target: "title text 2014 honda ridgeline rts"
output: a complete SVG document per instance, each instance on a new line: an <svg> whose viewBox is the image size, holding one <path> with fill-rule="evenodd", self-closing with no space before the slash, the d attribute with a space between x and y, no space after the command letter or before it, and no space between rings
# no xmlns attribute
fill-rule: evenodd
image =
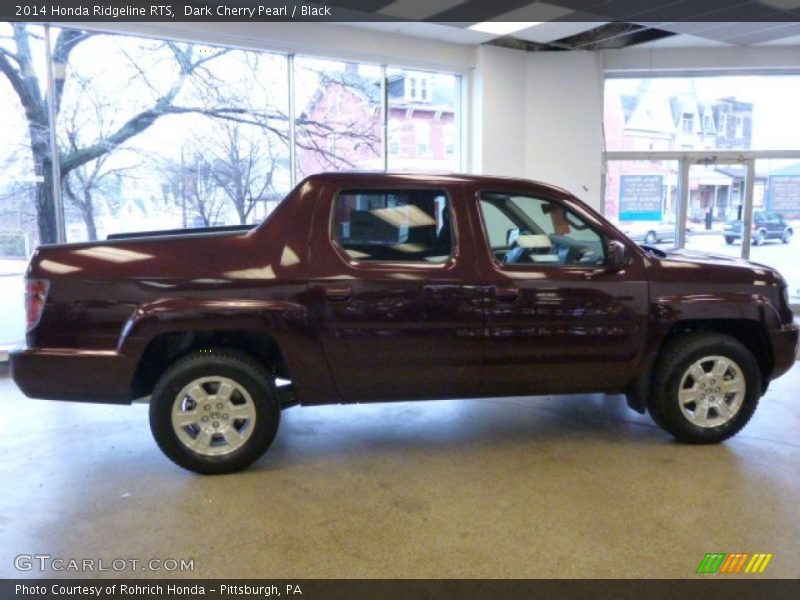
<svg viewBox="0 0 800 600"><path fill-rule="evenodd" d="M694 443L721 442L746 425L771 380L785 373L794 362L798 340L783 278L772 268L733 259L639 247L567 191L529 181L473 176L421 176L349 173L315 175L301 182L259 227L112 236L108 241L40 247L27 270L27 345L11 354L13 376L22 391L30 397L125 404L150 395L150 424L158 445L176 464L201 473L225 473L246 467L265 452L277 432L281 409L289 405L592 392L625 393L631 408L650 415L678 440Z"/></svg>

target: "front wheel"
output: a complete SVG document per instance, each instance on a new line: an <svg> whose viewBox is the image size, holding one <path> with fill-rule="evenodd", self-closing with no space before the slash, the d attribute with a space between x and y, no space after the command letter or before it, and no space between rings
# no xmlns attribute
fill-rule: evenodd
<svg viewBox="0 0 800 600"><path fill-rule="evenodd" d="M781 239L782 243L787 244L791 242L793 234L793 231L790 229L788 229L783 232Z"/></svg>
<svg viewBox="0 0 800 600"><path fill-rule="evenodd" d="M653 245L657 243L658 239L657 234L653 231L648 231L644 239L644 242L649 245Z"/></svg>
<svg viewBox="0 0 800 600"><path fill-rule="evenodd" d="M755 233L753 237L752 242L754 246L759 246L764 244L766 240L766 234L763 230L759 230L759 231Z"/></svg>
<svg viewBox="0 0 800 600"><path fill-rule="evenodd" d="M681 442L700 444L721 442L739 432L752 417L761 394L761 376L759 367L752 353L736 339L726 335L709 332L688 333L666 347L660 358L654 375L653 392L649 400L648 409L656 422Z"/></svg>
<svg viewBox="0 0 800 600"><path fill-rule="evenodd" d="M234 472L247 467L265 452L275 437L279 425L280 409L268 372L260 363L244 353L226 349L211 349L189 355L179 360L164 373L155 386L150 403L150 424L152 433L158 445L167 457L180 466L200 474L217 474Z"/></svg>
<svg viewBox="0 0 800 600"><path fill-rule="evenodd" d="M725 236L725 241L727 245L731 245L734 243L735 239L735 238L729 236Z"/></svg>

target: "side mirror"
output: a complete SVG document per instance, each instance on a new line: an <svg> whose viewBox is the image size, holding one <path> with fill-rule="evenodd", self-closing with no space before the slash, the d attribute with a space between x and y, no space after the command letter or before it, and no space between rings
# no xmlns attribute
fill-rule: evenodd
<svg viewBox="0 0 800 600"><path fill-rule="evenodd" d="M624 244L616 240L611 240L608 244L608 254L606 263L608 268L614 270L621 270L625 265L627 256L626 252L626 248Z"/></svg>

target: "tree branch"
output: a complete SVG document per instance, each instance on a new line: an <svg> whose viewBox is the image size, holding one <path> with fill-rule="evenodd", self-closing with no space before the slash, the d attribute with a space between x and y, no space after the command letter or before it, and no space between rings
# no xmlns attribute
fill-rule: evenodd
<svg viewBox="0 0 800 600"><path fill-rule="evenodd" d="M256 121L236 118L236 115L245 115L251 113L246 109L230 108L179 107L170 104L168 98L163 98L158 101L156 106L139 113L123 124L118 130L94 144L67 154L61 158L61 169L64 174L104 154L117 147L146 129L162 116L181 114L194 113L212 117L228 119L250 124L264 126Z"/></svg>
<svg viewBox="0 0 800 600"><path fill-rule="evenodd" d="M72 29L62 29L57 38L53 50L52 58L54 71L56 75L54 83L55 99L54 103L56 114L60 110L61 102L66 81L66 72L70 56L75 47L82 42L90 38L93 34L84 31Z"/></svg>
<svg viewBox="0 0 800 600"><path fill-rule="evenodd" d="M38 98L31 96L30 91L20 75L20 72L9 62L5 53L0 53L0 70L6 77L19 98L22 105L29 117L34 117L42 108L38 104Z"/></svg>
<svg viewBox="0 0 800 600"><path fill-rule="evenodd" d="M19 80L24 88L27 101L23 101L23 106L28 110L35 110L38 114L37 123L41 121L41 115L47 112L44 109L44 99L41 95L38 77L33 64L32 53L29 40L29 33L25 24L13 24L14 37L17 48L17 55L20 61L17 73Z"/></svg>
<svg viewBox="0 0 800 600"><path fill-rule="evenodd" d="M0 48L0 55L3 55L13 60L19 65L20 63L20 59L18 55L5 48L1 47Z"/></svg>

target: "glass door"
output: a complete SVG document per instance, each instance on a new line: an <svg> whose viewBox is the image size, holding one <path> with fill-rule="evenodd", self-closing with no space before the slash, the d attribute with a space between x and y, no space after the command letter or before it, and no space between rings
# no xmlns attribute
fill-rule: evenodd
<svg viewBox="0 0 800 600"><path fill-rule="evenodd" d="M684 245L686 249L734 257L747 257L754 237L752 225L748 226L748 206L752 206L752 195L763 196L763 179L754 178L751 191L748 176L752 171L753 159L746 159L734 162L718 162L712 159L688 160L685 169L686 203L681 207L685 212L683 219L685 235Z"/></svg>
<svg viewBox="0 0 800 600"><path fill-rule="evenodd" d="M800 159L763 159L755 161L756 185L753 203L753 223L750 229L753 233L750 256L751 260L776 268L787 279L790 301L794 304L800 303L800 245L798 238L800 232Z"/></svg>

